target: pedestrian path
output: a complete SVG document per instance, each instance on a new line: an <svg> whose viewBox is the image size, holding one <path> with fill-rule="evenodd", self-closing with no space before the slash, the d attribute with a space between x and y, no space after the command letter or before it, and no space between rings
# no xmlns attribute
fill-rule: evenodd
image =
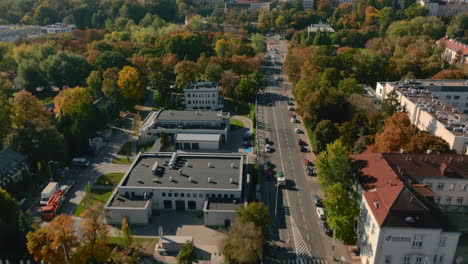
<svg viewBox="0 0 468 264"><path fill-rule="evenodd" d="M324 259L322 259L310 257L306 258L300 257L299 258L285 259L280 262L283 264L328 264L328 262Z"/></svg>

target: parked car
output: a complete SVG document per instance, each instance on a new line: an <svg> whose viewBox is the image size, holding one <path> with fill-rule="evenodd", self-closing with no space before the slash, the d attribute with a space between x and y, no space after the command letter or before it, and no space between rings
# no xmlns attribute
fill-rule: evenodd
<svg viewBox="0 0 468 264"><path fill-rule="evenodd" d="M269 144L270 142L268 137L264 137L266 138L264 140L265 144Z"/></svg>
<svg viewBox="0 0 468 264"><path fill-rule="evenodd" d="M301 139L297 139L297 144L300 146L302 146L302 140Z"/></svg>
<svg viewBox="0 0 468 264"><path fill-rule="evenodd" d="M308 153L308 149L304 146L301 146L301 152Z"/></svg>
<svg viewBox="0 0 468 264"><path fill-rule="evenodd" d="M71 162L73 164L71 165L78 166L82 166L86 167L90 165L90 161L85 158L73 158Z"/></svg>
<svg viewBox="0 0 468 264"><path fill-rule="evenodd" d="M315 210L317 211L317 216L318 214L319 219L324 220L326 220L326 216L324 208L319 207Z"/></svg>
<svg viewBox="0 0 468 264"><path fill-rule="evenodd" d="M309 166L310 162L308 159L304 159L303 162L304 166Z"/></svg>
<svg viewBox="0 0 468 264"><path fill-rule="evenodd" d="M333 233L332 229L331 229L326 221L325 221L321 223L321 227L324 232L327 236L332 236L333 234Z"/></svg>
<svg viewBox="0 0 468 264"><path fill-rule="evenodd" d="M294 129L295 133L299 134L302 133L302 130L298 129L300 128L296 128Z"/></svg>
<svg viewBox="0 0 468 264"><path fill-rule="evenodd" d="M265 152L270 152L271 150L271 148L269 144L266 144L265 147Z"/></svg>
<svg viewBox="0 0 468 264"><path fill-rule="evenodd" d="M289 112L290 111L294 111L295 109L294 108L290 106L291 107L288 107Z"/></svg>
<svg viewBox="0 0 468 264"><path fill-rule="evenodd" d="M317 194L315 194L313 195L313 199L314 201L316 206L321 207L322 207L322 201L321 197Z"/></svg>

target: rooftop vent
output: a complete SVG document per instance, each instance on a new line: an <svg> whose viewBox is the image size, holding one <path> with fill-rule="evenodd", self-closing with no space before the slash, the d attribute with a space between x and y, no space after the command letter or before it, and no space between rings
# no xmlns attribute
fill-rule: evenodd
<svg viewBox="0 0 468 264"><path fill-rule="evenodd" d="M374 207L378 209L380 205L379 206L379 202L375 201L373 203Z"/></svg>
<svg viewBox="0 0 468 264"><path fill-rule="evenodd" d="M186 162L185 165L186 167L190 167L190 166L189 162Z"/></svg>
<svg viewBox="0 0 468 264"><path fill-rule="evenodd" d="M180 169L178 171L180 176L181 174L182 176L182 169Z"/></svg>
<svg viewBox="0 0 468 264"><path fill-rule="evenodd" d="M143 184L144 183L142 179L137 179L137 182Z"/></svg>
<svg viewBox="0 0 468 264"><path fill-rule="evenodd" d="M407 223L415 223L415 219L413 217L409 216L407 217L403 220Z"/></svg>
<svg viewBox="0 0 468 264"><path fill-rule="evenodd" d="M192 177L189 177L188 180L189 182L193 182L193 181Z"/></svg>
<svg viewBox="0 0 468 264"><path fill-rule="evenodd" d="M231 168L234 168L234 163L231 163L230 167L231 165Z"/></svg>
<svg viewBox="0 0 468 264"><path fill-rule="evenodd" d="M206 164L208 165L208 168L211 168L211 163Z"/></svg>
<svg viewBox="0 0 468 264"><path fill-rule="evenodd" d="M232 185L233 182L233 178L230 178L230 182Z"/></svg>
<svg viewBox="0 0 468 264"><path fill-rule="evenodd" d="M208 183L211 183L211 179L212 178L208 177Z"/></svg>
<svg viewBox="0 0 468 264"><path fill-rule="evenodd" d="M172 176L170 177L169 178L170 183L171 182L175 181L174 180Z"/></svg>

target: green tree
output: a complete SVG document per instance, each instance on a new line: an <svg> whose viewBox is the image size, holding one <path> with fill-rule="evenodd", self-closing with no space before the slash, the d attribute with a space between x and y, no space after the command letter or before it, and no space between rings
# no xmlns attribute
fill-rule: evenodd
<svg viewBox="0 0 468 264"><path fill-rule="evenodd" d="M204 21L203 17L199 15L195 15L190 18L189 23L190 28L194 31L199 31L203 30L204 26Z"/></svg>
<svg viewBox="0 0 468 264"><path fill-rule="evenodd" d="M58 16L56 10L52 9L52 8L42 4L41 4L34 10L33 20L36 25L40 25L43 26L52 24L57 22Z"/></svg>
<svg viewBox="0 0 468 264"><path fill-rule="evenodd" d="M351 189L354 179L352 172L351 160L347 148L339 140L335 140L334 142L327 145L326 150L322 152L317 156L316 163L318 178L318 182L324 187L332 185L336 183L340 183L347 188Z"/></svg>
<svg viewBox="0 0 468 264"><path fill-rule="evenodd" d="M86 89L79 87L74 88L62 90L54 99L55 108L54 110L58 117L68 116L73 119L77 118L81 118L86 119L91 118L91 110L90 105L92 102L92 97Z"/></svg>
<svg viewBox="0 0 468 264"><path fill-rule="evenodd" d="M336 140L339 136L339 132L337 128L334 123L329 120L323 120L318 123L313 132L314 138L314 140L312 146L314 150L315 153L319 153L325 150L327 145L332 142Z"/></svg>
<svg viewBox="0 0 468 264"><path fill-rule="evenodd" d="M209 63L206 67L205 74L206 80L212 82L218 82L221 80L221 76L223 72L221 65L214 63Z"/></svg>
<svg viewBox="0 0 468 264"><path fill-rule="evenodd" d="M194 247L193 244L184 244L181 248L177 256L177 263L180 264L192 264L197 259L197 255Z"/></svg>
<svg viewBox="0 0 468 264"><path fill-rule="evenodd" d="M115 51L106 51L101 54L95 59L94 64L99 71L105 71L106 69L115 67L119 69L123 68L127 63L128 63L126 58L122 53Z"/></svg>
<svg viewBox="0 0 468 264"><path fill-rule="evenodd" d="M448 27L447 28L446 35L447 35L452 38L457 38L461 40L461 41L465 43L468 39L468 13L464 12L459 14L452 18Z"/></svg>
<svg viewBox="0 0 468 264"><path fill-rule="evenodd" d="M192 61L185 60L180 62L175 66L174 71L176 75L176 86L180 88L186 87L185 86L189 83L195 81L198 75L198 71L196 63Z"/></svg>
<svg viewBox="0 0 468 264"><path fill-rule="evenodd" d="M145 94L145 90L143 84L140 79L140 74L137 69L130 66L125 66L119 73L119 77L117 83L120 88L122 92L123 98L131 102L131 103L135 103L139 102L144 98Z"/></svg>
<svg viewBox="0 0 468 264"><path fill-rule="evenodd" d="M355 78L346 78L344 79L339 81L338 86L338 91L339 91L344 94L344 95L349 96L354 93L361 94L365 93L364 92L364 89L358 82Z"/></svg>
<svg viewBox="0 0 468 264"><path fill-rule="evenodd" d="M427 16L429 15L429 9L420 5L417 3L413 3L413 4L404 10L403 12L406 18L407 19L411 19L416 17Z"/></svg>
<svg viewBox="0 0 468 264"><path fill-rule="evenodd" d="M264 203L260 202L251 202L245 207L243 207L236 211L237 220L244 224L251 222L263 232L266 232L269 224L269 214L268 209Z"/></svg>
<svg viewBox="0 0 468 264"><path fill-rule="evenodd" d="M236 97L241 100L249 102L252 102L255 98L255 94L257 90L258 87L256 83L252 79L248 78L241 78L236 88L235 93Z"/></svg>
<svg viewBox="0 0 468 264"><path fill-rule="evenodd" d="M250 263L256 263L260 256L262 247L264 242L262 231L251 222L243 223L236 221L230 228L221 244L222 252L224 256L226 261L230 263L241 263L245 264Z"/></svg>
<svg viewBox="0 0 468 264"><path fill-rule="evenodd" d="M171 71L163 62L160 58L152 58L147 60L147 64L146 65L149 71L148 75L148 79L151 85L155 88L160 91L164 91L168 89L170 85L172 77L173 77Z"/></svg>
<svg viewBox="0 0 468 264"><path fill-rule="evenodd" d="M41 67L46 75L49 81L52 81L60 90L65 85L72 87L78 86L84 84L85 79L89 75L91 67L84 57L75 54L70 52L60 52L52 56L49 56L46 60L41 63Z"/></svg>
<svg viewBox="0 0 468 264"><path fill-rule="evenodd" d="M18 218L19 216L18 203L15 198L14 198L5 190L0 188L0 208L2 208L2 213L0 216L0 225L5 225L10 226L16 228L18 227Z"/></svg>
<svg viewBox="0 0 468 264"><path fill-rule="evenodd" d="M338 182L328 186L324 190L324 204L327 209L327 221L337 238L342 239L347 244L351 244L355 242L356 236L354 230L354 225L360 211L356 200L348 188L341 183Z"/></svg>
<svg viewBox="0 0 468 264"><path fill-rule="evenodd" d="M122 229L124 242L124 246L128 249L132 244L133 238L133 234L132 236L131 230L127 221L127 219L125 216L122 220Z"/></svg>
<svg viewBox="0 0 468 264"><path fill-rule="evenodd" d="M110 68L106 70L103 74L102 91L104 95L113 101L119 103L122 101L122 96L121 91L117 83L119 76L119 72L118 68L113 67L115 68Z"/></svg>
<svg viewBox="0 0 468 264"><path fill-rule="evenodd" d="M11 128L12 122L11 117L13 108L6 96L1 95L0 93L0 124L2 124L0 127L0 149L3 149L3 140L5 139L9 132Z"/></svg>
<svg viewBox="0 0 468 264"><path fill-rule="evenodd" d="M383 115L384 118L387 118L393 115L394 113L399 112L406 111L405 107L400 104L398 100L398 95L395 90L393 90L387 94L381 106L381 111Z"/></svg>
<svg viewBox="0 0 468 264"><path fill-rule="evenodd" d="M95 100L100 98L103 94L102 89L102 76L101 72L97 71L92 71L86 79L87 89L92 96Z"/></svg>
<svg viewBox="0 0 468 264"><path fill-rule="evenodd" d="M43 87L47 86L47 82L45 79L44 73L41 71L39 65L33 60L23 60L18 66L18 73L16 78L16 82L19 87L27 91L35 93L37 87Z"/></svg>
<svg viewBox="0 0 468 264"><path fill-rule="evenodd" d="M258 53L266 52L267 48L267 43L266 39L262 34L256 33L254 35L253 33L251 37L252 45L253 49Z"/></svg>

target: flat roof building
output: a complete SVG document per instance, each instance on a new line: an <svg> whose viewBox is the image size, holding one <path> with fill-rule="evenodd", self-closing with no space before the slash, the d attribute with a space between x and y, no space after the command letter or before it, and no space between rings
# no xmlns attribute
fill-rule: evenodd
<svg viewBox="0 0 468 264"><path fill-rule="evenodd" d="M140 153L134 161L105 206L107 223L119 223L125 215L131 223L146 224L153 210L181 210L204 211L205 203L209 198L213 202L220 199L242 200L244 196L242 192L245 181L245 166L246 161L244 155L222 154L192 154L170 153ZM230 215L234 214L233 210Z"/></svg>
<svg viewBox="0 0 468 264"><path fill-rule="evenodd" d="M192 136L181 136L180 141L175 143L188 143L183 141L188 137L190 137L190 147L192 147L192 143L198 143L204 146L207 137L212 137L206 135L219 135L220 137L218 144L227 142L228 134L230 123L230 113L221 111L187 110L159 110L161 111L151 112L143 122L139 130L139 141L143 143L153 142L159 137L161 132L163 132L170 136L171 141L176 141L177 139L176 135L189 134ZM212 149L212 147L209 143L205 149ZM198 142L193 141L197 136L195 135L199 135Z"/></svg>
<svg viewBox="0 0 468 264"><path fill-rule="evenodd" d="M11 149L8 148L0 151L0 188L6 188L13 184L17 183L24 179L27 175L28 177L30 172L27 162L27 158L21 154Z"/></svg>
<svg viewBox="0 0 468 264"><path fill-rule="evenodd" d="M419 129L436 135L447 141L450 147L460 154L468 154L468 80L408 80L400 82L381 82L377 83L376 90L377 97L381 100L385 100L391 91L395 91L401 106L405 106L409 116L410 122Z"/></svg>
<svg viewBox="0 0 468 264"><path fill-rule="evenodd" d="M443 57L451 64L459 63L464 64L468 63L468 45L466 45L462 43L452 39L445 37L437 41L438 44L442 44L445 46L445 50L443 54Z"/></svg>
<svg viewBox="0 0 468 264"><path fill-rule="evenodd" d="M194 82L189 84L184 88L185 102L185 109L188 110L198 109L203 110L221 110L224 106L224 97L220 93L220 89L218 83L212 82Z"/></svg>

